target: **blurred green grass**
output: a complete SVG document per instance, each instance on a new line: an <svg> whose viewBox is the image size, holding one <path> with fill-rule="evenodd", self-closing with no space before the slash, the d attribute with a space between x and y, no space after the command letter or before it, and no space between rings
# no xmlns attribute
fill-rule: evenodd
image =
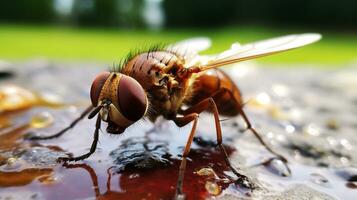
<svg viewBox="0 0 357 200"><path fill-rule="evenodd" d="M288 34L305 32L304 31L288 30L282 30L266 28L248 27L228 27L211 30L189 29L173 29L161 31L129 30L97 29L76 29L59 27L43 26L13 25L8 25L2 24L0 27L0 59L19 60L30 59L36 57L43 57L55 60L84 60L103 61L108 63L117 62L132 49L159 43L170 43L184 39L199 36L205 36L210 37L213 41L213 47L203 53L217 53L226 49L234 42L238 41L242 43L251 42L262 39ZM283 63L287 64L304 63L311 63L326 66L340 66L357 60L357 35L334 33L327 33L321 32L323 35L323 40L315 44L299 49L273 56L258 59L259 62L272 64Z"/></svg>

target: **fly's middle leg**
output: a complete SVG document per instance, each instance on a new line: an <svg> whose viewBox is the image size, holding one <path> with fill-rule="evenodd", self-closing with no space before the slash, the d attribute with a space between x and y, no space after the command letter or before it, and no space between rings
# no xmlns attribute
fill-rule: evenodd
<svg viewBox="0 0 357 200"><path fill-rule="evenodd" d="M216 131L217 135L217 144L223 154L225 161L227 165L231 170L238 178L238 182L243 186L252 190L255 186L250 180L249 178L244 175L240 174L233 166L230 161L227 153L222 143L222 134L218 110L213 98L208 98L191 107L186 110L182 111L183 117L177 117L173 120L176 124L176 125L180 127L184 126L193 121L193 125L187 142L184 151L182 160L180 165L175 198L180 199L184 198L184 194L182 189L183 187L183 182L187 159L196 130L199 113L203 112L204 110L211 109L213 112L215 120Z"/></svg>

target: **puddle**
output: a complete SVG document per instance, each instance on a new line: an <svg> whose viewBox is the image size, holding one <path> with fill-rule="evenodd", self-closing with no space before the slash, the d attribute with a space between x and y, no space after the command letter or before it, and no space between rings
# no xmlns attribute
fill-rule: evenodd
<svg viewBox="0 0 357 200"><path fill-rule="evenodd" d="M66 156L65 152L58 146L54 146L47 142L34 142L22 141L21 136L28 131L30 126L25 126L0 136L0 140L8 145L2 145L0 153L2 160L0 168L0 191L31 191L33 195L40 196L46 199L77 199L93 197L100 199L172 199L174 195L180 161L178 152L182 150L181 145L171 142L171 150L166 139L160 143L156 138L152 141L146 137L130 137L126 139L108 143L112 136L108 136L102 143L115 148L111 149L100 149L91 159L78 163L56 164L56 157ZM217 196L229 187L236 187L237 192L240 186L236 182L236 178L229 171L219 150L213 146L202 146L197 145L189 155L183 189L187 195L187 199L204 199L211 196ZM72 139L65 141L66 146L72 146ZM208 168L210 169L210 176L201 172ZM227 151L229 155L235 150L227 146ZM243 197L250 193L241 193ZM84 140L81 146L86 146ZM117 148L113 146L122 143ZM9 135L15 137L7 137Z"/></svg>

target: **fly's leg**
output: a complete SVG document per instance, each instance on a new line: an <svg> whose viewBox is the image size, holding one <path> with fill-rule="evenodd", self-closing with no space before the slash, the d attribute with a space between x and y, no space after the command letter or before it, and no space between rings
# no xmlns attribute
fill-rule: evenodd
<svg viewBox="0 0 357 200"><path fill-rule="evenodd" d="M174 121L176 125L180 127L184 126L192 121L193 121L193 125L188 139L182 156L182 160L180 165L178 179L176 187L175 199L183 199L185 198L184 194L182 190L183 186L184 173L185 173L187 158L194 136L196 129L198 118L199 115L196 113L192 113L184 116L175 118Z"/></svg>
<svg viewBox="0 0 357 200"><path fill-rule="evenodd" d="M270 147L268 146L258 132L252 127L251 123L248 118L243 109L241 104L238 102L236 102L238 105L239 112L241 115L243 119L246 124L247 128L247 130L250 130L258 140L262 146L264 146L266 150L267 150L279 159L284 162L285 166L291 175L291 171L288 165L287 166L288 161L285 157L276 152ZM222 94L221 92L227 92L232 98L232 99L234 98L232 92L226 89L222 89L217 95ZM270 160L272 160L271 158Z"/></svg>
<svg viewBox="0 0 357 200"><path fill-rule="evenodd" d="M101 124L101 119L100 115L97 116L96 127L94 133L94 138L89 152L80 156L76 157L60 157L56 160L59 162L76 161L83 160L87 158L95 152L97 145L99 137L99 132Z"/></svg>
<svg viewBox="0 0 357 200"><path fill-rule="evenodd" d="M249 179L249 178L239 173L233 166L230 161L228 157L228 155L222 143L222 132L219 117L219 113L215 102L213 98L210 97L189 108L188 109L183 111L183 115L190 113L200 113L205 110L207 109L211 109L213 111L215 123L216 130L217 144L223 154L225 161L227 165L230 169L238 178L238 182L243 186L247 188L254 188L254 186Z"/></svg>
<svg viewBox="0 0 357 200"><path fill-rule="evenodd" d="M84 164L72 164L64 163L63 166L68 169L71 169L82 168L88 172L92 181L92 187L94 191L96 197L99 197L100 195L100 191L98 185L98 178L95 171L92 167L88 165L83 163ZM108 191L110 191L109 189Z"/></svg>
<svg viewBox="0 0 357 200"><path fill-rule="evenodd" d="M41 140L52 139L58 137L62 135L70 129L72 128L87 115L93 110L93 106L90 106L84 110L79 117L74 120L70 125L57 133L49 136L38 136L34 135L31 133L26 134L24 137L29 140Z"/></svg>

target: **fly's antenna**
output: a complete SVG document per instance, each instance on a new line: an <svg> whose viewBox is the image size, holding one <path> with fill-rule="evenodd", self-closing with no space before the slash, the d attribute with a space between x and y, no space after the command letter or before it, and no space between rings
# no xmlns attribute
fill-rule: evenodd
<svg viewBox="0 0 357 200"><path fill-rule="evenodd" d="M101 105L97 107L88 115L88 119L91 119L96 116L103 107L103 105Z"/></svg>

